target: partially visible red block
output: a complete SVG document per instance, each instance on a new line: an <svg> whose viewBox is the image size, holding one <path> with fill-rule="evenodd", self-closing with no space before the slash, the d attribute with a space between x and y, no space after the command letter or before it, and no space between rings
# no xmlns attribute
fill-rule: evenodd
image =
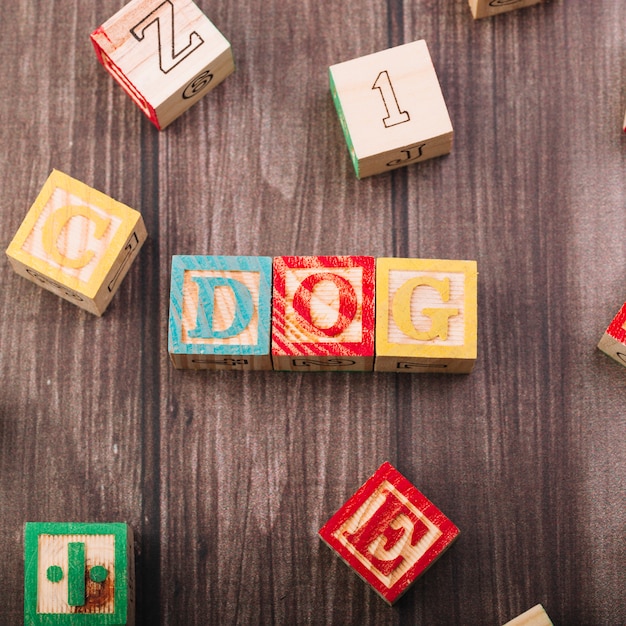
<svg viewBox="0 0 626 626"><path fill-rule="evenodd" d="M598 344L598 348L623 366L626 366L626 302L612 321Z"/></svg>
<svg viewBox="0 0 626 626"><path fill-rule="evenodd" d="M349 500L335 513L319 532L320 537L352 568L381 595L386 602L393 604L424 571L445 551L458 536L460 531L450 520L389 463L385 462Z"/></svg>
<svg viewBox="0 0 626 626"><path fill-rule="evenodd" d="M273 267L272 361L275 370L307 371L368 371L373 370L375 313L374 305L375 283L375 262L372 256L284 256L274 258Z"/></svg>

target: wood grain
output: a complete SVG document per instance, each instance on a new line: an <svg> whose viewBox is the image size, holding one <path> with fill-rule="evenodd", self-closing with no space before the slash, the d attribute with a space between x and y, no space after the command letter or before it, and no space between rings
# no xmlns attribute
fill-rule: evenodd
<svg viewBox="0 0 626 626"><path fill-rule="evenodd" d="M3 5L0 23L0 183L3 250L8 245L52 168L57 168L143 213L148 239L103 318L96 318L14 274L5 259L0 297L0 540L4 546L0 614L3 625L23 622L23 526L26 521L124 521L135 529L138 624L362 624L497 625L541 602L555 624L616 625L626 623L624 560L624 483L625 469L624 369L595 348L625 297L626 218L624 54L626 5L615 0L556 0L475 22L466 1L397 0L197 2L232 45L237 71L160 134L97 62L88 35L122 7L124 0L35 2L20 0ZM472 375L458 377L359 373L195 372L174 370L167 356L167 317L172 254L253 255L357 255L478 260L478 359ZM360 181L355 177L329 91L327 66L422 37L428 44L456 134L450 155ZM383 461L389 461L458 525L462 537L391 609L320 542L316 532Z"/></svg>

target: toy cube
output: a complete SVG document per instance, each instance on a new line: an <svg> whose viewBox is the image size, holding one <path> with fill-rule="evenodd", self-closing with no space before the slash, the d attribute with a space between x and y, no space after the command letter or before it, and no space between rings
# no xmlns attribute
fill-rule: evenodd
<svg viewBox="0 0 626 626"><path fill-rule="evenodd" d="M95 315L102 315L129 269L147 236L145 226L140 213L75 179L57 170L53 170L6 251L10 262L17 273Z"/></svg>
<svg viewBox="0 0 626 626"><path fill-rule="evenodd" d="M453 129L437 76L425 40L420 40L334 65L329 68L330 88L357 177L362 178L449 153L452 147Z"/></svg>
<svg viewBox="0 0 626 626"><path fill-rule="evenodd" d="M542 0L468 0L474 19L489 17L497 14L531 6L542 2Z"/></svg>
<svg viewBox="0 0 626 626"><path fill-rule="evenodd" d="M364 256L307 256L301 257L286 256L274 258L272 337L272 357L274 369L296 371L372 371L374 356L374 258Z"/></svg>
<svg viewBox="0 0 626 626"><path fill-rule="evenodd" d="M475 261L466 261L378 258L377 262L376 279L376 358L374 367L375 371L453 373L470 373L477 357L477 267Z"/></svg>
<svg viewBox="0 0 626 626"><path fill-rule="evenodd" d="M622 365L626 367L626 302L608 327L597 346L600 350Z"/></svg>
<svg viewBox="0 0 626 626"><path fill-rule="evenodd" d="M100 62L160 131L167 126L234 71L234 63L230 44L192 0L133 0L91 34L91 39Z"/></svg>
<svg viewBox="0 0 626 626"><path fill-rule="evenodd" d="M29 626L45 625L56 626L82 624L86 626L104 626L133 625L135 615L133 534L131 528L122 523L31 523L25 524L25 624Z"/></svg>
<svg viewBox="0 0 626 626"><path fill-rule="evenodd" d="M503 625L506 626L553 626L553 623L540 603L512 620Z"/></svg>
<svg viewBox="0 0 626 626"><path fill-rule="evenodd" d="M267 257L189 256L173 256L172 263L168 350L175 368L220 370L245 369L272 370L270 351L272 259Z"/></svg>
<svg viewBox="0 0 626 626"><path fill-rule="evenodd" d="M393 604L408 588L452 543L460 533L459 529L432 503L389 463L385 462L349 500L335 513L319 532L320 537L358 574L376 590L387 603Z"/></svg>

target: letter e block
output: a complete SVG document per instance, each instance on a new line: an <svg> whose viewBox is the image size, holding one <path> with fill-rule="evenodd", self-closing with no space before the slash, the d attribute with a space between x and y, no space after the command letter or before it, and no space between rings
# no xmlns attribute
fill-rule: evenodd
<svg viewBox="0 0 626 626"><path fill-rule="evenodd" d="M161 130L167 126L234 71L234 63L230 44L192 0L133 0L90 35L98 58L104 67L122 87L150 120Z"/></svg>
<svg viewBox="0 0 626 626"><path fill-rule="evenodd" d="M553 623L545 611L542 605L538 604L512 620L503 625L506 626L553 626Z"/></svg>
<svg viewBox="0 0 626 626"><path fill-rule="evenodd" d="M386 461L349 500L335 513L319 532L320 537L331 548L358 574L375 589L387 603L393 604L409 587L452 543L460 533L458 528L399 472Z"/></svg>
<svg viewBox="0 0 626 626"><path fill-rule="evenodd" d="M296 371L372 371L374 358L374 291L375 269L373 257L355 256L316 256L294 257L274 257L272 339L272 357L274 369Z"/></svg>
<svg viewBox="0 0 626 626"><path fill-rule="evenodd" d="M25 616L24 623L29 626L57 626L81 624L87 626L133 626L135 618L133 533L129 526L122 523L44 523L30 522L25 524L25 592L24 596Z"/></svg>
<svg viewBox="0 0 626 626"><path fill-rule="evenodd" d="M57 170L53 170L6 251L10 262L17 273L84 309L99 316L103 314L147 237L145 226L140 213L75 179Z"/></svg>
<svg viewBox="0 0 626 626"><path fill-rule="evenodd" d="M376 357L374 369L378 371L399 372L470 373L475 362L477 350L477 270L475 261L427 260L417 259L378 258L377 263L376 290Z"/></svg>
<svg viewBox="0 0 626 626"><path fill-rule="evenodd" d="M542 2L542 0L468 0L474 19L489 17L497 14L531 6Z"/></svg>
<svg viewBox="0 0 626 626"><path fill-rule="evenodd" d="M239 370L244 369L271 370L270 342L272 257L182 256L173 256L172 263L168 348L173 365L179 369Z"/></svg>
<svg viewBox="0 0 626 626"><path fill-rule="evenodd" d="M437 76L425 40L420 40L331 66L329 70L330 89L357 177L362 178L449 153L452 147L453 129Z"/></svg>
<svg viewBox="0 0 626 626"><path fill-rule="evenodd" d="M600 350L622 365L626 367L626 302L608 327L597 346Z"/></svg>

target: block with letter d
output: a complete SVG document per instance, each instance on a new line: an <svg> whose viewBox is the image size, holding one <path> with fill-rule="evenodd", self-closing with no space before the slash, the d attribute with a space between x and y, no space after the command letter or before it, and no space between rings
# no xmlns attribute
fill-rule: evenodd
<svg viewBox="0 0 626 626"><path fill-rule="evenodd" d="M30 522L25 524L25 564L24 623L28 626L133 626L135 619L134 551L132 530L125 523L48 523Z"/></svg>
<svg viewBox="0 0 626 626"><path fill-rule="evenodd" d="M460 531L445 515L389 463L385 462L366 482L330 519L319 532L320 537L332 549L387 602L392 605L428 567L433 564L458 536Z"/></svg>
<svg viewBox="0 0 626 626"><path fill-rule="evenodd" d="M477 266L475 261L386 258L378 258L376 262L376 350L375 371L399 372L468 373L473 369L477 354Z"/></svg>
<svg viewBox="0 0 626 626"><path fill-rule="evenodd" d="M75 179L57 170L53 170L6 251L9 261L17 273L84 309L99 316L103 314L147 237L145 226L140 213Z"/></svg>
<svg viewBox="0 0 626 626"><path fill-rule="evenodd" d="M521 8L528 7L542 2L544 0L468 0L474 19L484 18Z"/></svg>
<svg viewBox="0 0 626 626"><path fill-rule="evenodd" d="M168 350L174 366L179 369L238 370L272 370L270 351L272 257L176 255L172 259Z"/></svg>
<svg viewBox="0 0 626 626"><path fill-rule="evenodd" d="M608 327L597 346L600 350L622 365L626 367L626 302L622 307Z"/></svg>
<svg viewBox="0 0 626 626"><path fill-rule="evenodd" d="M283 256L274 258L272 340L272 357L274 369L296 371L372 371L374 358L374 294L375 269L373 257L359 256Z"/></svg>
<svg viewBox="0 0 626 626"><path fill-rule="evenodd" d="M91 34L91 40L100 62L158 129L163 129L225 79L235 68L230 44L192 0L133 0Z"/></svg>

